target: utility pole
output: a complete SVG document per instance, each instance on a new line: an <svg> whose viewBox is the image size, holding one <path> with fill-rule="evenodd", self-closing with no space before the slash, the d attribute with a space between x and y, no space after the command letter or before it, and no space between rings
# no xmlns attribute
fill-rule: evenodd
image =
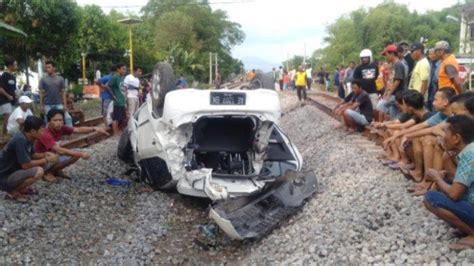
<svg viewBox="0 0 474 266"><path fill-rule="evenodd" d="M213 53L209 52L209 82L210 86L212 83L212 79L213 81L212 76L212 54Z"/></svg>
<svg viewBox="0 0 474 266"><path fill-rule="evenodd" d="M303 65L306 66L306 43L304 43L304 54L303 61Z"/></svg>
<svg viewBox="0 0 474 266"><path fill-rule="evenodd" d="M216 79L218 75L218 55L219 54L215 53L215 75Z"/></svg>

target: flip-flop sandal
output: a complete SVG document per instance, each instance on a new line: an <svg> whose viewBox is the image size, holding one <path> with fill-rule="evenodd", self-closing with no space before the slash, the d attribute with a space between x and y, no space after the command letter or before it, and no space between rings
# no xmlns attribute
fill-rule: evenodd
<svg viewBox="0 0 474 266"><path fill-rule="evenodd" d="M407 171L412 170L414 170L415 166L414 164L400 164L400 169L403 169Z"/></svg>
<svg viewBox="0 0 474 266"><path fill-rule="evenodd" d="M56 176L66 179L71 180L72 178L63 172L61 171L59 172L58 173L57 171Z"/></svg>
<svg viewBox="0 0 474 266"><path fill-rule="evenodd" d="M417 197L422 196L424 196L428 191L428 189L425 189L421 190L415 190L417 191L413 192L413 195Z"/></svg>
<svg viewBox="0 0 474 266"><path fill-rule="evenodd" d="M397 163L397 161L386 159L385 160L381 160L381 163L385 166L387 166L391 164Z"/></svg>
<svg viewBox="0 0 474 266"><path fill-rule="evenodd" d="M388 165L389 168L393 170L399 170L401 168L399 164L400 163L396 163Z"/></svg>
<svg viewBox="0 0 474 266"><path fill-rule="evenodd" d="M23 195L19 193L15 194L16 195L12 195L8 193L7 193L5 197L5 199L11 200L15 201L19 203L26 203L28 201L27 197L26 197Z"/></svg>
<svg viewBox="0 0 474 266"><path fill-rule="evenodd" d="M33 188L27 188L22 191L20 193L24 195L38 195L39 193L39 191L37 189Z"/></svg>
<svg viewBox="0 0 474 266"><path fill-rule="evenodd" d="M57 178L53 175L46 174L43 176L43 180L47 182L57 182Z"/></svg>
<svg viewBox="0 0 474 266"><path fill-rule="evenodd" d="M449 249L455 251L461 251L470 249L474 249L474 244L469 243L465 243L459 242L457 243L453 243L448 246Z"/></svg>

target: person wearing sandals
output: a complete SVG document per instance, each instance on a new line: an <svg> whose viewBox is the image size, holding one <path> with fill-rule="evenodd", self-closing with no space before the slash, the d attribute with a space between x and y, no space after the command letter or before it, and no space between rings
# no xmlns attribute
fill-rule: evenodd
<svg viewBox="0 0 474 266"><path fill-rule="evenodd" d="M50 163L45 169L45 174L44 179L47 181L52 182L56 181L57 176L69 179L69 177L61 170L73 164L81 158L86 160L90 158L89 154L85 152L64 148L59 143L63 135L71 135L75 133L82 134L98 132L108 135L110 134L103 128L99 127L77 127L73 128L64 125L64 111L57 109L53 109L48 112L47 117L48 123L47 127L35 143L35 152L53 152L59 155L59 162L55 163Z"/></svg>
<svg viewBox="0 0 474 266"><path fill-rule="evenodd" d="M441 219L458 229L467 236L449 246L452 250L461 250L474 248L474 120L464 115L456 115L447 119L444 129L443 146L446 150L457 154L458 162L458 166L454 178L451 182L445 179L445 171L437 171L433 169L429 169L426 174L426 179L436 184L437 191L430 191L425 194L424 199L424 204L427 209Z"/></svg>
<svg viewBox="0 0 474 266"><path fill-rule="evenodd" d="M45 175L42 167L51 162L57 162L58 156L52 153L33 153L33 142L41 136L43 129L43 119L33 116L28 116L24 122L23 128L21 132L17 132L4 148L0 154L0 189L7 192L6 197L21 202L27 202L27 194L37 193L34 189L29 187Z"/></svg>
<svg viewBox="0 0 474 266"><path fill-rule="evenodd" d="M434 167L432 165L433 161L434 147L437 142L436 137L434 133L440 130L443 122L448 116L450 112L450 107L449 99L455 95L454 90L447 88L437 92L433 104L437 112L426 121L400 131L400 132L385 140L383 145L386 147L390 145L399 138L402 138L400 143L402 147L407 145L407 144L415 139L419 139L422 144L423 150L422 154L426 169ZM415 181L420 182L423 178L423 169L416 168L406 173L406 177L412 177ZM429 184L422 184L425 188Z"/></svg>

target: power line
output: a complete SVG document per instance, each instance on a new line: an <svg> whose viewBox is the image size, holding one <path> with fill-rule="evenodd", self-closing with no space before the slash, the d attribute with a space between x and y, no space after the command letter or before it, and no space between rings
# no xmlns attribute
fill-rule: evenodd
<svg viewBox="0 0 474 266"><path fill-rule="evenodd" d="M202 3L196 3L176 4L172 5L174 6L195 5L216 5L235 4L239 4L252 3L256 1L254 0L239 0L241 1L235 0L231 0L233 1L221 1ZM110 9L125 9L138 8L142 8L146 6L147 5L99 5L100 7Z"/></svg>

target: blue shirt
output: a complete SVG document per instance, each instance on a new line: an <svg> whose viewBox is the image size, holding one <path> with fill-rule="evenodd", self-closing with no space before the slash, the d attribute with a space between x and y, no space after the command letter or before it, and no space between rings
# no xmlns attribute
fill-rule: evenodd
<svg viewBox="0 0 474 266"><path fill-rule="evenodd" d="M446 120L448 116L440 112L438 112L432 116L427 120L425 121L428 123L429 127L432 127L437 125L441 123Z"/></svg>
<svg viewBox="0 0 474 266"><path fill-rule="evenodd" d="M457 157L458 161L458 165L453 182L459 183L467 187L467 192L463 195L462 200L466 200L472 204L474 204L474 143L470 143L472 144L467 145Z"/></svg>
<svg viewBox="0 0 474 266"><path fill-rule="evenodd" d="M111 94L106 90L102 90L100 96L102 100L113 100L113 98ZM113 75L109 74L104 76L98 80L99 84L104 85L108 83L111 80L112 76Z"/></svg>

